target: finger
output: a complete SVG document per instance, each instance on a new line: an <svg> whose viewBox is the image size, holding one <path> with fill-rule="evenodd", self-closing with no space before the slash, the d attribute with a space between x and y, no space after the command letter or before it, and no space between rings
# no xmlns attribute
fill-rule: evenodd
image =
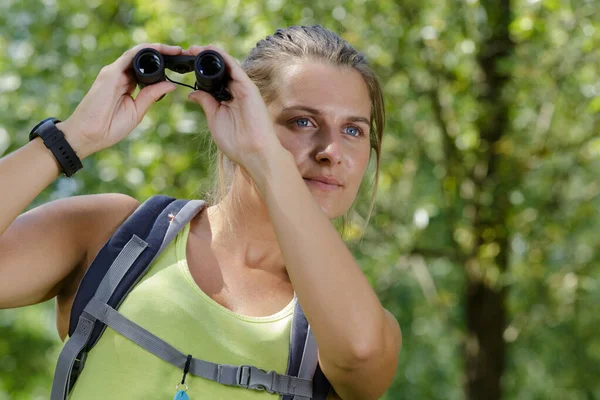
<svg viewBox="0 0 600 400"><path fill-rule="evenodd" d="M185 52L187 52L187 54L194 56L198 55L199 53L209 48L207 47L209 46L204 46L192 45L194 46L190 46Z"/></svg>
<svg viewBox="0 0 600 400"><path fill-rule="evenodd" d="M130 94L131 95L133 94L137 86L137 82L135 76L135 72L134 74L133 69L129 69L126 73L127 77L127 86L126 93Z"/></svg>
<svg viewBox="0 0 600 400"><path fill-rule="evenodd" d="M118 70L124 71L130 68L134 59L136 54L141 50L145 48L151 48L156 50L165 55L176 55L181 54L182 50L181 46L175 46L155 43L153 44L140 44L128 50L113 63Z"/></svg>
<svg viewBox="0 0 600 400"><path fill-rule="evenodd" d="M151 85L147 86L141 90L138 94L135 99L135 104L138 118L139 122L143 117L152 104L153 104L163 96L163 95L172 91L176 88L176 85L170 82L164 81Z"/></svg>
<svg viewBox="0 0 600 400"><path fill-rule="evenodd" d="M207 117L211 121L221 104L210 94L206 92L198 90L191 93L188 96L189 99L201 105Z"/></svg>

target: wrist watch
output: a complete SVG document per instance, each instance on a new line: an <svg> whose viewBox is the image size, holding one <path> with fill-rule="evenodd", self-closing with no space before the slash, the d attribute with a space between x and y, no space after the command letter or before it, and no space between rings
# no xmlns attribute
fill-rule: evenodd
<svg viewBox="0 0 600 400"><path fill-rule="evenodd" d="M62 172L68 177L71 177L74 173L83 168L81 161L65 138L64 133L57 128L55 124L62 121L52 117L43 120L32 129L29 135L29 142L37 137L41 137L45 145L53 154L62 168Z"/></svg>

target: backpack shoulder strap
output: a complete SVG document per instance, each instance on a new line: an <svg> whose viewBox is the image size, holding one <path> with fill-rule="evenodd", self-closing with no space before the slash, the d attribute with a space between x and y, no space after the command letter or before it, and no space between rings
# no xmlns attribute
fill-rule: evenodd
<svg viewBox="0 0 600 400"><path fill-rule="evenodd" d="M290 341L290 347L288 361L287 375L294 376L305 379L311 379L313 382L313 393L312 400L324 400L326 399L331 386L318 364L318 351L317 344L309 324L303 312L299 302L297 302L294 310ZM309 399L299 396L282 396L281 400L305 400Z"/></svg>
<svg viewBox="0 0 600 400"><path fill-rule="evenodd" d="M86 355L99 339L106 326L84 310L92 300L106 304L116 309L139 280L143 277L149 266L179 232L205 205L205 201L195 200L176 200L171 197L159 195L152 197L142 204L115 232L99 253L82 280L77 291L70 316L69 339L59 356L54 378L51 399L64 400L84 364Z"/></svg>
<svg viewBox="0 0 600 400"><path fill-rule="evenodd" d="M89 300L95 295L102 280L117 257L134 235L142 239L146 238L154 226L156 220L163 210L176 199L162 195L158 195L150 198L138 207L114 233L100 251L86 272L79 285L74 299L70 315L69 328L69 336L72 336L77 325L78 319Z"/></svg>

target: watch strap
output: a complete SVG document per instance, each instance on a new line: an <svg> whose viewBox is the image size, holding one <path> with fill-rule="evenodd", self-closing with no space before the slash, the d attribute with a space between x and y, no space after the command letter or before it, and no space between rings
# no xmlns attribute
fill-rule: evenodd
<svg viewBox="0 0 600 400"><path fill-rule="evenodd" d="M62 172L68 177L72 176L74 173L83 168L81 161L65 138L64 133L57 128L55 124L62 121L55 118L47 118L35 126L30 133L29 138L30 141L37 137L41 137L45 145L53 154L59 163L62 169Z"/></svg>

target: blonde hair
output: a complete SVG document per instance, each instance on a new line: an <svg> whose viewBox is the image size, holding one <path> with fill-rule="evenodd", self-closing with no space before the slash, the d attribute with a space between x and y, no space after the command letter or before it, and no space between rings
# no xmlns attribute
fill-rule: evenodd
<svg viewBox="0 0 600 400"><path fill-rule="evenodd" d="M376 156L376 169L371 202L366 220L365 228L373 211L375 197L379 180L379 171L382 139L385 123L385 111L382 90L376 75L364 56L336 34L319 25L309 26L294 26L284 29L277 29L275 33L258 42L243 62L242 67L259 89L266 104L270 104L278 96L277 89L280 85L278 72L291 63L304 60L326 63L333 66L353 68L360 73L367 86L372 106L371 113L370 145ZM229 191L235 166L222 152L218 151L216 175L212 191L208 194L208 202L215 204L222 200ZM341 227L342 235L347 228L353 206L343 217Z"/></svg>

